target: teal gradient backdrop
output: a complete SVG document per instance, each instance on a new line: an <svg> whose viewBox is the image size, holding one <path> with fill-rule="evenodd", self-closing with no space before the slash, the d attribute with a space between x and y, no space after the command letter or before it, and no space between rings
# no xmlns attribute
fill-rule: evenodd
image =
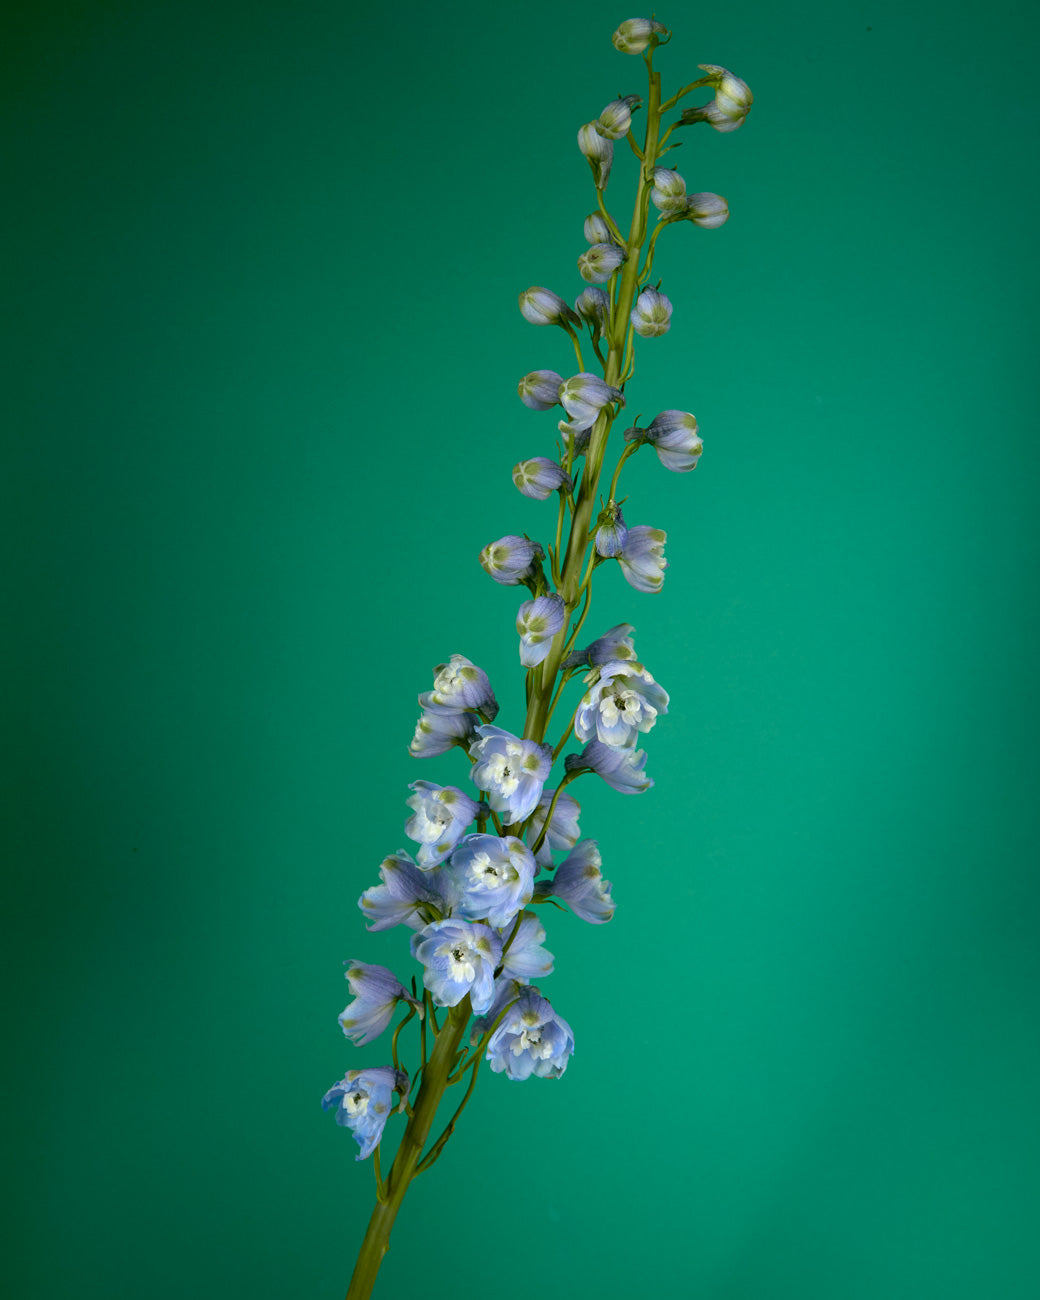
<svg viewBox="0 0 1040 1300"><path fill-rule="evenodd" d="M591 185L574 133L617 94L642 89L643 65L612 50L609 33L629 12L581 2L369 8L329 2L40 3L7 20L2 95L9 192L5 517L8 927L6 1293L26 1300L341 1296L372 1200L372 1173L317 1102L348 1066L384 1059L341 1038L344 958L406 965L400 934L365 935L354 902L401 843L408 781L461 779L451 758L419 768L405 750L433 665L460 651L489 669L510 727L523 697L512 626L517 593L492 585L474 562L481 544L507 531L547 531L550 508L519 498L508 477L515 459L548 452L554 422L519 405L514 383L528 369L571 366L563 336L520 319L517 291L541 283L573 298ZM674 709L647 741L655 790L627 801L583 783L583 832L597 837L620 909L606 929L557 918L549 992L579 1040L564 1080L519 1086L488 1075L440 1164L411 1190L377 1294L443 1300L490 1286L497 1298L686 1295L703 1300L1034 1300L1039 1293L1036 762L1036 15L1023 4L753 2L735 7L677 5L660 15L676 34L657 62L673 90L703 61L731 66L756 92L753 116L735 136L691 131L680 161L691 188L726 194L734 215L721 231L669 230L656 262L676 309L670 335L642 347L628 412L696 411L707 451L694 476L670 476L646 453L627 470L628 519L667 528L671 567L661 596L641 596L607 572L592 618L596 631L627 619ZM632 173L619 161L609 194L619 207Z"/></svg>

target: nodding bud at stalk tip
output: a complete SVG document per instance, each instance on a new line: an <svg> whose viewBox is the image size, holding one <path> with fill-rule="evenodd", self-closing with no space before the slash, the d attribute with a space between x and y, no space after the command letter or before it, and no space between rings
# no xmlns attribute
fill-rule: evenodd
<svg viewBox="0 0 1040 1300"><path fill-rule="evenodd" d="M580 128L577 137L579 148L588 160L593 173L596 188L602 190L606 188L613 160L613 141L600 134L594 121Z"/></svg>
<svg viewBox="0 0 1040 1300"><path fill-rule="evenodd" d="M656 46L662 34L666 39L671 34L664 25L652 19L634 18L621 23L612 38L615 48L624 53L633 54L641 54L653 41Z"/></svg>
<svg viewBox="0 0 1040 1300"><path fill-rule="evenodd" d="M632 111L640 107L643 102L639 96L633 94L613 101L605 107L594 125L600 134L612 140L620 139L626 136L630 128Z"/></svg>
<svg viewBox="0 0 1040 1300"><path fill-rule="evenodd" d="M532 286L519 295L519 305L521 313L530 323L537 325L546 325L555 324L563 326L569 323L580 327L580 319L561 297L544 287Z"/></svg>

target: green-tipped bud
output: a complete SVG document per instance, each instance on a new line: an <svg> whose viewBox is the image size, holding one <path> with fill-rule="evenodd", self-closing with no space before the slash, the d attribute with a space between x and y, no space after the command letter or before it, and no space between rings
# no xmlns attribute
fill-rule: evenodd
<svg viewBox="0 0 1040 1300"><path fill-rule="evenodd" d="M702 70L708 73L716 92L714 101L702 107L685 110L681 118L681 125L706 120L715 130L726 133L735 130L742 125L751 109L754 97L747 83L719 65L698 65Z"/></svg>
<svg viewBox="0 0 1040 1300"><path fill-rule="evenodd" d="M641 106L643 100L637 95L630 95L613 101L604 108L595 124L596 128L600 134L612 140L620 139L626 136L630 128L632 111Z"/></svg>
<svg viewBox="0 0 1040 1300"><path fill-rule="evenodd" d="M686 219L703 228L713 229L725 223L729 216L728 204L723 197L712 193L699 193L687 196L684 209L678 219Z"/></svg>
<svg viewBox="0 0 1040 1300"><path fill-rule="evenodd" d="M585 289L575 302L575 309L589 325L594 338L598 341L605 335L609 317L610 303L607 292L600 288L590 287Z"/></svg>
<svg viewBox="0 0 1040 1300"><path fill-rule="evenodd" d="M608 225L601 213L595 212L586 217L584 224L584 237L589 244L608 244L616 242Z"/></svg>
<svg viewBox="0 0 1040 1300"><path fill-rule="evenodd" d="M654 186L651 192L651 201L664 216L673 216L682 212L686 205L686 190L685 181L677 171L659 167L654 170Z"/></svg>
<svg viewBox="0 0 1040 1300"><path fill-rule="evenodd" d="M580 327L580 319L562 298L544 287L533 286L519 295L519 303L521 314L531 323L538 325L546 325L555 324L563 326L569 323Z"/></svg>
<svg viewBox="0 0 1040 1300"><path fill-rule="evenodd" d="M646 50L651 43L658 44L662 35L666 40L670 34L665 26L657 21L640 18L636 18L623 21L613 35L612 40L615 48L622 52L630 54L639 54Z"/></svg>
<svg viewBox="0 0 1040 1300"><path fill-rule="evenodd" d="M613 160L613 141L600 134L596 127L596 123L588 123L579 129L577 138L580 150L588 159L596 187L601 190L606 188Z"/></svg>
<svg viewBox="0 0 1040 1300"><path fill-rule="evenodd" d="M614 243L594 244L578 257L578 269L583 279L590 283L597 284L606 282L624 259L624 251Z"/></svg>

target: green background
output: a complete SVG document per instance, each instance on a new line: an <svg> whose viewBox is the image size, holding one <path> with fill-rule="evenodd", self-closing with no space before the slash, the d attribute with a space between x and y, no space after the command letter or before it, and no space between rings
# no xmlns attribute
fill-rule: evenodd
<svg viewBox="0 0 1040 1300"><path fill-rule="evenodd" d="M519 595L491 583L474 562L479 546L507 531L546 535L551 510L514 492L511 464L551 450L555 419L518 403L515 381L534 367L573 368L565 336L523 322L515 295L535 283L573 298L592 185L574 133L616 95L643 89L643 65L609 43L625 9L545 0L510 7L296 3L46 3L24 4L5 37L2 95L9 195L4 501L8 879L6 1128L13 1153L4 1288L16 1297L341 1296L372 1200L372 1172L317 1101L347 1067L384 1062L384 1044L356 1050L339 1033L344 958L408 966L403 931L367 936L354 903L403 836L409 780L462 781L458 755L419 765L405 751L433 665L460 651L488 669L512 728L523 696L512 625ZM632 621L641 657L672 694L672 712L647 740L654 791L626 800L586 778L577 791L619 904L609 928L550 920L557 970L543 986L575 1028L578 1049L563 1081L518 1085L488 1074L439 1166L412 1189L380 1281L383 1297L691 1295L701 1300L1033 1300L1040 1291L1037 880L1035 402L1037 19L1023 3L678 4L659 14L675 35L657 63L673 90L709 61L732 67L756 92L751 120L735 136L694 129L676 157L690 187L726 194L733 216L722 230L669 229L654 267L676 307L670 334L642 345L627 413L696 412L707 450L694 476L668 475L647 452L626 471L627 520L668 529L670 570L657 598L603 572L589 630ZM607 197L627 214L633 171L621 153Z"/></svg>

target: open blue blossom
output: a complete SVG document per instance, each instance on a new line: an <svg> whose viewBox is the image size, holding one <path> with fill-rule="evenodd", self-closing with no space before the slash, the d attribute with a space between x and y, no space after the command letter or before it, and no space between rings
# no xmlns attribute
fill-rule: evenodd
<svg viewBox="0 0 1040 1300"><path fill-rule="evenodd" d="M596 738L612 747L635 747L640 734L652 729L658 715L668 713L669 695L638 661L615 661L603 665L578 706L573 724L576 737L583 742ZM593 670L585 679L588 683L597 670Z"/></svg>
<svg viewBox="0 0 1040 1300"><path fill-rule="evenodd" d="M475 733L475 729L481 720L477 713L471 711L455 712L436 709L423 711L417 723L414 735L408 750L414 757L423 758L433 757L447 752L456 744L467 745Z"/></svg>
<svg viewBox="0 0 1040 1300"><path fill-rule="evenodd" d="M530 740L521 739L502 729L491 725L477 727L477 739L470 744L470 756L475 760L470 776L478 788L486 792L492 809L512 822L520 822L526 819L536 806L552 764L552 751L550 746Z"/></svg>
<svg viewBox="0 0 1040 1300"><path fill-rule="evenodd" d="M421 1016L423 1012L422 1004L414 999L388 968L350 960L345 976L354 999L339 1016L339 1022L345 1035L358 1046L363 1046L378 1037L389 1023L399 1001L404 1001L416 1008Z"/></svg>
<svg viewBox="0 0 1040 1300"><path fill-rule="evenodd" d="M648 443L653 446L662 464L672 472L688 472L695 468L703 449L696 418L691 413L670 409L660 413L645 430L636 426L625 430L624 437L626 442Z"/></svg>
<svg viewBox="0 0 1040 1300"><path fill-rule="evenodd" d="M479 813L481 805L456 787L444 787L424 781L411 783L410 789L415 792L406 802L413 810L413 815L406 824L406 834L421 845L417 856L419 867L426 869L432 868L445 860L457 844L467 827Z"/></svg>
<svg viewBox="0 0 1040 1300"><path fill-rule="evenodd" d="M521 638L519 652L522 665L528 668L538 665L547 657L554 637L562 628L565 620L565 606L562 597L554 593L527 601L521 606L516 619L517 631Z"/></svg>
<svg viewBox="0 0 1040 1300"><path fill-rule="evenodd" d="M571 477L560 465L546 457L535 457L518 463L513 467L512 476L514 484L522 494L531 499L546 501L556 490L570 491L572 486Z"/></svg>
<svg viewBox="0 0 1040 1300"><path fill-rule="evenodd" d="M569 772L594 771L609 785L620 793L628 794L643 793L654 785L653 779L643 776L643 770L647 758L645 751L629 748L616 748L598 740L591 740L580 754L568 754L565 759L565 769Z"/></svg>
<svg viewBox="0 0 1040 1300"><path fill-rule="evenodd" d="M348 1071L343 1079L332 1087L322 1098L322 1108L327 1111L335 1107L337 1123L352 1130L360 1148L359 1160L367 1158L379 1143L387 1119L393 1110L392 1095L396 1090L404 1099L410 1086L407 1073L388 1067L377 1067L368 1069Z"/></svg>
<svg viewBox="0 0 1040 1300"><path fill-rule="evenodd" d="M538 325L556 324L565 327L569 324L580 326L580 320L564 300L552 291L540 286L532 286L519 295L519 303L521 314L531 323Z"/></svg>
<svg viewBox="0 0 1040 1300"><path fill-rule="evenodd" d="M559 388L563 381L563 377L554 371L545 369L526 374L518 383L518 393L523 403L531 409L540 411L549 409L558 403Z"/></svg>
<svg viewBox="0 0 1040 1300"><path fill-rule="evenodd" d="M557 798L545 837L535 856L536 862L540 868L550 868L553 862L552 850L568 850L574 846L580 834L578 820L581 811L579 801L566 791L561 791ZM529 826L530 841L532 845L541 833L555 790L545 790L542 795L536 808L530 817Z"/></svg>
<svg viewBox="0 0 1040 1300"><path fill-rule="evenodd" d="M449 663L436 665L433 691L422 693L419 697L419 702L426 711L454 713L469 710L481 712L491 719L498 713L498 705L486 673L462 654L452 654Z"/></svg>
<svg viewBox="0 0 1040 1300"><path fill-rule="evenodd" d="M434 920L440 919L450 911L454 900L454 883L451 875L438 869L423 871L406 852L400 851L385 858L379 869L381 884L363 891L358 905L366 919L368 931L376 932L403 924L415 931Z"/></svg>
<svg viewBox="0 0 1040 1300"><path fill-rule="evenodd" d="M553 955L541 946L547 937L544 927L534 912L524 912L519 925L508 950L504 952L500 977L511 977L522 983L547 975L553 971ZM504 937L508 939L508 934L503 931Z"/></svg>
<svg viewBox="0 0 1040 1300"><path fill-rule="evenodd" d="M488 574L497 582L503 585L519 585L528 581L534 573L536 564L544 558L544 551L540 544L518 535L506 535L485 546L480 553L479 562Z"/></svg>
<svg viewBox="0 0 1040 1300"><path fill-rule="evenodd" d="M487 1059L493 1072L505 1072L510 1079L521 1081L530 1077L557 1078L564 1072L574 1049L574 1037L569 1024L561 1018L534 985L521 988L518 999L508 1009L488 1042Z"/></svg>
<svg viewBox="0 0 1040 1300"><path fill-rule="evenodd" d="M625 545L618 558L625 579L637 590L652 594L659 592L663 584L664 570L669 566L664 557L664 547L667 537L666 531L643 525L630 527Z"/></svg>
<svg viewBox="0 0 1040 1300"><path fill-rule="evenodd" d="M430 924L411 938L411 952L424 965L424 984L437 1006L455 1007L469 993L473 1011L480 1015L488 1010L493 999L494 972L501 960L502 943L498 935L486 925L452 918Z"/></svg>
<svg viewBox="0 0 1040 1300"><path fill-rule="evenodd" d="M560 402L571 419L571 428L575 432L592 426L603 407L612 402L619 402L624 405L624 396L621 390L607 385L603 379L591 373L583 372L566 380L560 390Z"/></svg>
<svg viewBox="0 0 1040 1300"><path fill-rule="evenodd" d="M554 897L565 901L577 916L590 923L601 924L610 920L614 914L615 906L610 894L611 884L603 879L601 871L602 863L596 841L588 839L581 841L559 866L552 878L539 883L535 897Z"/></svg>
<svg viewBox="0 0 1040 1300"><path fill-rule="evenodd" d="M451 866L458 888L457 914L470 920L486 919L489 925L499 928L509 925L532 897L535 868L535 861L528 846L516 836L499 837L487 834L474 834L465 837L451 856Z"/></svg>
<svg viewBox="0 0 1040 1300"><path fill-rule="evenodd" d="M632 660L636 658L632 637L635 629L632 625L625 623L614 627L581 650L573 652L563 661L563 667L569 669L580 666L592 667L599 666L614 660Z"/></svg>

